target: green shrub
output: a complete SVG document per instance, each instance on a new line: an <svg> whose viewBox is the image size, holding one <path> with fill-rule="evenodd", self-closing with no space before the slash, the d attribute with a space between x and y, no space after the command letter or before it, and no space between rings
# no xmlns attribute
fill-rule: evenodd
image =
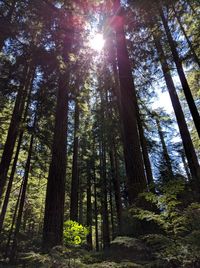
<svg viewBox="0 0 200 268"><path fill-rule="evenodd" d="M69 220L64 223L64 232L63 230L64 243L66 246L81 245L85 243L86 242L86 238L89 233L89 232L88 228L76 222L76 221Z"/></svg>

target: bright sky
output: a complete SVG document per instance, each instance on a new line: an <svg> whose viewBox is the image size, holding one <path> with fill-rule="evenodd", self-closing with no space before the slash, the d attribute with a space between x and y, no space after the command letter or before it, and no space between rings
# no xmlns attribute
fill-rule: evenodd
<svg viewBox="0 0 200 268"><path fill-rule="evenodd" d="M89 46L94 50L97 50L95 51L99 52L103 49L105 42L104 38L103 40L103 35L99 33L95 34L93 35L95 36L92 36L89 42Z"/></svg>

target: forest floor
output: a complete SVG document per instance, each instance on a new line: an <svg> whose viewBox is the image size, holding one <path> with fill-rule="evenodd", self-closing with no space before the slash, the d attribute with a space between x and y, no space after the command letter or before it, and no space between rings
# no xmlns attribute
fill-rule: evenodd
<svg viewBox="0 0 200 268"><path fill-rule="evenodd" d="M93 251L89 251L80 247L65 247L57 246L52 249L47 253L43 253L39 250L32 251L26 250L23 252L18 253L17 260L14 265L7 263L5 259L0 262L0 268L44 268L101 268L140 268L144 267L146 268L167 267L163 263L159 265L158 261L154 260L151 255L149 249L137 239L130 238L126 237L117 238L115 243L111 243L111 247L107 250L98 252Z"/></svg>

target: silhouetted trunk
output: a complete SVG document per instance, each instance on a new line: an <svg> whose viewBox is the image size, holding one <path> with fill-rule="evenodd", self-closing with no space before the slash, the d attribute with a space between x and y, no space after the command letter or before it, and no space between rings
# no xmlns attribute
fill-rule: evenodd
<svg viewBox="0 0 200 268"><path fill-rule="evenodd" d="M188 180L191 180L191 176L189 170L185 157L185 155L183 151L180 152L180 153L183 165L187 176Z"/></svg>
<svg viewBox="0 0 200 268"><path fill-rule="evenodd" d="M123 140L126 169L126 173L128 182L128 192L129 200L130 204L133 203L138 194L143 191L146 187L146 181L143 162L142 155L140 148L140 143L137 125L137 113L136 108L137 102L135 89L133 81L126 43L124 29L124 20L119 0L115 0L114 11L115 15L114 22L116 30L116 35L117 57L119 74L121 102L121 113L124 132L123 130L124 135Z"/></svg>
<svg viewBox="0 0 200 268"><path fill-rule="evenodd" d="M88 249L91 250L92 250L92 211L91 194L91 170L90 163L91 162L87 161L87 226L89 229L89 234L87 236L87 241Z"/></svg>
<svg viewBox="0 0 200 268"><path fill-rule="evenodd" d="M79 195L79 213L78 222L81 224L83 224L83 195L84 191L81 186L78 187L80 188ZM80 181L79 182L80 184Z"/></svg>
<svg viewBox="0 0 200 268"><path fill-rule="evenodd" d="M117 216L117 224L118 230L117 228L117 233L119 236L122 232L122 204L121 197L120 184L119 171L117 155L115 141L113 138L112 143L112 145L110 153L110 157L111 173L114 189L115 196L115 200Z"/></svg>
<svg viewBox="0 0 200 268"><path fill-rule="evenodd" d="M21 145L24 132L23 128L20 132L18 140L18 142L15 154L14 160L12 166L11 174L10 175L4 200L1 212L0 219L0 233L1 233L5 217L9 200L12 187L13 182L16 169L16 167L20 150L20 147ZM24 124L27 117L28 109L31 95L31 91L30 89L29 94L27 101L26 106L24 113L23 120L23 122Z"/></svg>
<svg viewBox="0 0 200 268"><path fill-rule="evenodd" d="M170 71L164 52L162 45L159 39L159 36L157 37L154 32L153 36L154 36L155 45L159 55L163 73L172 104L174 110L182 141L189 167L192 176L198 185L200 180L199 177L200 177L199 170L199 165L195 150L193 145L189 131L186 123L185 118L176 90Z"/></svg>
<svg viewBox="0 0 200 268"><path fill-rule="evenodd" d="M63 232L64 210L65 189L66 169L66 164L67 126L68 104L68 91L67 89L66 74L60 75L58 91L57 98L57 102L55 122L54 138L53 140L52 157L49 172L47 187L45 207L44 223L43 230L43 248L50 248L56 245L62 244Z"/></svg>
<svg viewBox="0 0 200 268"><path fill-rule="evenodd" d="M29 86L33 84L34 74L33 70L30 66L25 70L24 77L24 83L23 87L19 89L15 103L15 104L7 136L1 160L0 167L0 200L1 198L3 193L7 178L7 175L12 158L13 153L15 144L17 139L19 129L21 120L28 91L32 86L31 87Z"/></svg>
<svg viewBox="0 0 200 268"><path fill-rule="evenodd" d="M175 8L173 4L172 3L172 8L176 18L180 26L182 32L187 42L189 48L191 52L195 62L198 64L198 65L200 69L200 61L198 57L192 44L192 43L187 35L187 34L181 21L181 19Z"/></svg>
<svg viewBox="0 0 200 268"><path fill-rule="evenodd" d="M5 217L9 200L11 191L14 178L16 167L20 150L20 148L22 141L23 136L23 132L21 132L19 138L17 147L13 163L11 173L8 184L5 197L1 211L0 220L0 233L1 233Z"/></svg>
<svg viewBox="0 0 200 268"><path fill-rule="evenodd" d="M200 117L196 106L191 92L190 88L183 69L182 63L177 50L175 41L173 39L171 32L164 14L162 9L161 8L159 9L161 18L164 26L167 37L171 50L175 64L176 64L177 70L182 86L188 105L196 128L199 136L200 138Z"/></svg>
<svg viewBox="0 0 200 268"><path fill-rule="evenodd" d="M151 186L152 190L154 190L154 184L152 171L147 147L147 143L143 128L139 113L139 110L138 113L138 126L140 138L142 150L142 152L144 163L146 174L147 181L149 186Z"/></svg>
<svg viewBox="0 0 200 268"><path fill-rule="evenodd" d="M96 251L99 251L99 241L98 226L98 214L97 199L97 188L96 181L95 166L94 167L93 173L94 185L94 207L95 223L95 237Z"/></svg>
<svg viewBox="0 0 200 268"><path fill-rule="evenodd" d="M17 217L14 235L13 239L13 243L11 251L10 261L13 262L11 261L15 260L17 247L18 239L22 218L24 207L26 195L27 185L28 183L29 173L31 161L32 152L34 139L34 133L31 136L30 144L29 146L28 155L25 168L23 180L22 191L19 205L19 209ZM36 120L34 123L33 131L34 131Z"/></svg>
<svg viewBox="0 0 200 268"><path fill-rule="evenodd" d="M23 186L23 180L20 187L20 189L17 200L15 207L13 216L11 226L9 231L8 238L5 248L5 258L9 257L10 256L12 255L10 254L9 253L10 244L13 232L14 226L16 219L17 214L20 200Z"/></svg>
<svg viewBox="0 0 200 268"><path fill-rule="evenodd" d="M109 222L108 213L108 209L107 190L107 183L106 164L106 157L105 146L103 140L101 140L100 151L100 172L101 186L102 204L102 213L103 227L103 248L105 249L109 248L110 244Z"/></svg>
<svg viewBox="0 0 200 268"><path fill-rule="evenodd" d="M157 126L158 132L162 147L164 160L168 173L171 179L174 176L171 163L171 159L170 159L167 147L165 141L163 132L158 118L155 118Z"/></svg>
<svg viewBox="0 0 200 268"><path fill-rule="evenodd" d="M77 99L75 106L75 110L74 129L74 135L73 154L72 172L71 189L70 208L70 219L74 221L78 221L78 200L79 184L78 165L78 158L79 138L77 135L78 135L79 123L79 110L78 101Z"/></svg>
<svg viewBox="0 0 200 268"><path fill-rule="evenodd" d="M110 214L111 230L112 230L111 234L112 240L116 237L116 234L114 220L114 212L113 205L112 190L112 182L110 179L109 184L109 199L110 211L109 215Z"/></svg>

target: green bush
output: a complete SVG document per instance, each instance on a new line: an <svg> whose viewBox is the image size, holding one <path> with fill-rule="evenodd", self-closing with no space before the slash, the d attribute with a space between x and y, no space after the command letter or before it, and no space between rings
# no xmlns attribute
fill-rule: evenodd
<svg viewBox="0 0 200 268"><path fill-rule="evenodd" d="M76 222L76 221L69 220L64 223L64 232L63 230L64 243L66 246L81 245L85 243L86 242L86 238L89 233L89 232L88 228Z"/></svg>

